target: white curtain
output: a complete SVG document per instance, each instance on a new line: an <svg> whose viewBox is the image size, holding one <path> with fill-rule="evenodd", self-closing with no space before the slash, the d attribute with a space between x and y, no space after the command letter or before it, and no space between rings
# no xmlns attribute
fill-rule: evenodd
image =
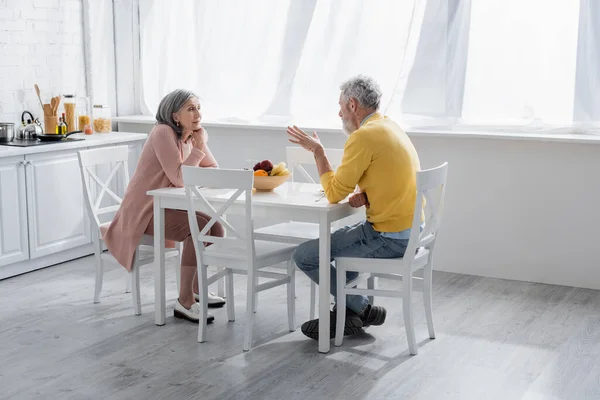
<svg viewBox="0 0 600 400"><path fill-rule="evenodd" d="M109 0L84 0L83 5L85 56L87 95L93 104L101 104L110 105L112 114L116 116L116 91L115 48L113 30L113 2Z"/></svg>
<svg viewBox="0 0 600 400"><path fill-rule="evenodd" d="M574 100L579 14L579 0L556 1L540 0L489 0L471 2L470 30L462 111L462 119L466 122L496 125L535 124L541 122L552 124L567 124L572 121Z"/></svg>
<svg viewBox="0 0 600 400"><path fill-rule="evenodd" d="M337 127L339 85L343 80L360 73L374 76L385 92L382 105L386 113L407 127L439 125L443 128L535 131L578 126L595 127L600 117L600 51L598 47L600 27L600 2L589 0L271 0L172 1L140 0L142 107L145 113L153 114L162 96L178 86L193 89L201 96L206 118L245 122L292 122L307 126Z"/></svg>
<svg viewBox="0 0 600 400"><path fill-rule="evenodd" d="M343 80L360 73L373 76L381 85L385 94L384 103L388 103L394 93L401 92L416 44L425 0L255 0L251 2L235 0L209 1L162 1L146 0L140 2L142 109L149 114L154 113L161 98L172 89L181 87L195 90L201 98L206 118L236 121L283 121L316 126L339 127L338 108L339 86Z"/></svg>
<svg viewBox="0 0 600 400"><path fill-rule="evenodd" d="M596 133L600 116L600 51L598 35L600 28L600 2L593 0L429 0L415 62L404 98L400 117L407 126L473 131L574 132Z"/></svg>

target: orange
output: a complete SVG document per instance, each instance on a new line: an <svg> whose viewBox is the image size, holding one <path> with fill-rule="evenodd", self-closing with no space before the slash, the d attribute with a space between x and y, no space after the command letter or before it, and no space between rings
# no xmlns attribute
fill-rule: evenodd
<svg viewBox="0 0 600 400"><path fill-rule="evenodd" d="M268 176L268 173L265 171L261 169L254 171L254 176Z"/></svg>

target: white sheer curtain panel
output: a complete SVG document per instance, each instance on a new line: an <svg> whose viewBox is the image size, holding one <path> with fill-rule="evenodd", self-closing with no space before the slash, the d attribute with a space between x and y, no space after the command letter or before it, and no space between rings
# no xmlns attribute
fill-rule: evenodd
<svg viewBox="0 0 600 400"><path fill-rule="evenodd" d="M275 92L282 61L282 43L290 0L271 1L267 0L240 1L232 0L210 1L191 1L183 0L161 1L147 0L140 3L142 109L147 113L154 114L162 97L175 88L186 88L194 90L200 96L207 115L213 117L234 117L242 119L251 118L262 113L267 107Z"/></svg>
<svg viewBox="0 0 600 400"><path fill-rule="evenodd" d="M296 121L305 125L339 125L338 110L339 86L343 80L360 73L373 76L382 86L388 102L410 64L407 42L410 36L417 37L420 19L414 17L416 5L425 0L309 0L303 1L281 0L255 0L251 2L231 0L169 1L146 0L140 2L142 108L146 114L153 114L161 98L172 89L179 87L194 89L201 97L206 116L212 119L227 119L235 121Z"/></svg>
<svg viewBox="0 0 600 400"><path fill-rule="evenodd" d="M472 2L471 9L469 43L467 50L466 77L462 110L462 120L467 123L498 125L520 125L546 123L551 124L569 124L573 119L579 14L579 0L488 0Z"/></svg>
<svg viewBox="0 0 600 400"><path fill-rule="evenodd" d="M356 73L370 75L380 83L384 94L382 109L406 128L424 126L463 130L575 131L580 126L590 133L600 125L600 0L372 0L196 0L140 0L141 108L147 114L153 114L161 98L176 86L193 89L201 96L207 119L238 122L297 123L304 126L339 127L338 108L339 84Z"/></svg>
<svg viewBox="0 0 600 400"><path fill-rule="evenodd" d="M84 0L83 5L85 56L87 95L94 104L107 104L111 106L111 111L115 112L117 99L115 77L115 50L113 28L113 2L109 0Z"/></svg>
<svg viewBox="0 0 600 400"><path fill-rule="evenodd" d="M401 99L406 83L406 76L411 67L422 21L424 1L414 0L397 1L393 0L318 0L292 88L289 114L296 119L314 126L332 126L339 125L338 109L339 87L343 80L358 74L370 75L381 85L384 95L382 102L382 109L386 108L394 94Z"/></svg>

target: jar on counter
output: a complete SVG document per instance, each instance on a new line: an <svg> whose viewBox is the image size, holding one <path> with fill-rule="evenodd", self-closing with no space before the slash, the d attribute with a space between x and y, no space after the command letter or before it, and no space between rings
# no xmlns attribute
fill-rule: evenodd
<svg viewBox="0 0 600 400"><path fill-rule="evenodd" d="M85 132L86 125L92 126L91 116L90 99L87 97L78 97L76 106L77 122L77 130Z"/></svg>
<svg viewBox="0 0 600 400"><path fill-rule="evenodd" d="M68 94L63 95L63 105L65 113L65 118L63 122L67 125L67 132L77 131L77 127L75 122L76 110L76 100L74 95Z"/></svg>
<svg viewBox="0 0 600 400"><path fill-rule="evenodd" d="M111 122L111 116L110 107L107 105L93 105L93 124L94 132L99 133L108 133L112 131Z"/></svg>

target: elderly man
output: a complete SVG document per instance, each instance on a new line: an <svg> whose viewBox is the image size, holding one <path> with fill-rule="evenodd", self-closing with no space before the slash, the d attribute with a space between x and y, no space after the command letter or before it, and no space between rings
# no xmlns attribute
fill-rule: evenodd
<svg viewBox="0 0 600 400"><path fill-rule="evenodd" d="M366 220L354 225L345 227L333 233L331 239L331 256L334 261L336 257L395 258L403 256L409 239L416 197L416 173L420 168L418 155L408 136L395 122L379 113L381 90L373 79L363 76L356 76L343 83L339 100L340 109L339 113L344 129L348 137L344 147L343 159L337 170L333 171L316 131L310 136L296 126L288 127L289 140L309 151L313 152L323 189L329 202L336 203L350 195L349 204L353 207L366 206ZM383 324L386 317L385 307L371 305L365 295L347 295L347 310L333 310L330 317L330 339L335 336L336 312L347 312L344 335L352 335L369 326ZM318 283L319 254L318 239L301 244L294 253L294 261L312 280ZM308 338L318 339L318 318L304 323L301 329ZM335 267L331 264L331 294L336 296L336 278ZM352 272L346 276L347 281L355 279L358 273Z"/></svg>

